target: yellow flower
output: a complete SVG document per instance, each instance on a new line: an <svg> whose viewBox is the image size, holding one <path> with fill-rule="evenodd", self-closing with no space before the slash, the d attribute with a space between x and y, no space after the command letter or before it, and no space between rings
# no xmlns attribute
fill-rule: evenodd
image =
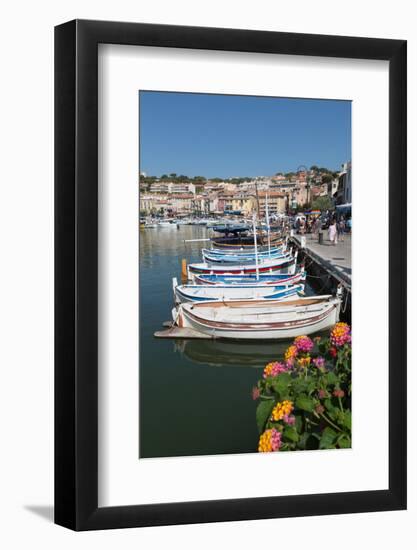
<svg viewBox="0 0 417 550"><path fill-rule="evenodd" d="M281 433L273 428L274 429L269 429L264 432L260 437L258 447L258 452L273 452L278 451L281 445Z"/></svg>
<svg viewBox="0 0 417 550"><path fill-rule="evenodd" d="M294 409L293 404L291 401L286 400L281 403L277 403L277 404L272 411L272 418L275 422L280 420L285 416L289 415L293 410Z"/></svg>
<svg viewBox="0 0 417 550"><path fill-rule="evenodd" d="M309 366L311 361L311 357L308 355L304 357L302 357L297 359L297 364L301 367L307 367Z"/></svg>
<svg viewBox="0 0 417 550"><path fill-rule="evenodd" d="M335 325L330 334L330 340L333 345L339 347L351 342L351 333L350 326L346 323L340 322Z"/></svg>
<svg viewBox="0 0 417 550"><path fill-rule="evenodd" d="M294 345L292 345L287 348L287 349L284 356L286 362L292 364L294 360L297 355L298 351L296 346Z"/></svg>

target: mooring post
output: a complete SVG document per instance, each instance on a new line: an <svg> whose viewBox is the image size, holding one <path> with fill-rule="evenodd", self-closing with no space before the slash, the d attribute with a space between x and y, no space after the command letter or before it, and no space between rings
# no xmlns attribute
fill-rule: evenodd
<svg viewBox="0 0 417 550"><path fill-rule="evenodd" d="M183 258L182 260L181 279L182 283L184 284L188 282L187 263L186 259Z"/></svg>

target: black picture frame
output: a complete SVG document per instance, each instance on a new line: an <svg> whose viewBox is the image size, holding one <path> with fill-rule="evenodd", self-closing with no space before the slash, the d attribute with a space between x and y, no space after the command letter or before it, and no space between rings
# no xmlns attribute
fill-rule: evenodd
<svg viewBox="0 0 417 550"><path fill-rule="evenodd" d="M406 509L406 112L406 41L228 29L75 20L55 27L55 345L55 523L76 530L87 530L161 525L395 510ZM98 323L98 44L116 44L345 58L383 60L389 61L389 476L389 489L382 490L327 494L316 494L114 507L98 507L98 351L97 347Z"/></svg>

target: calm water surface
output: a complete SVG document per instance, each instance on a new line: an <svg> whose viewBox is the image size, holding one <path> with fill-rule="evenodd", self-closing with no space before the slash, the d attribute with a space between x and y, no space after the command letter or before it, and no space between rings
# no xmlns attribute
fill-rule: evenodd
<svg viewBox="0 0 417 550"><path fill-rule="evenodd" d="M201 248L210 243L184 243L184 239L206 238L212 234L210 230L200 226L182 226L178 229L174 227L140 230L140 457L176 456L256 452L258 439L255 417L256 404L251 397L251 390L261 376L265 364L281 357L289 342L267 343L248 343L232 341L188 340L162 340L153 338L154 331L162 329L162 323L170 319L173 304L172 277L176 276L180 283L181 259L186 258L188 262L201 260Z"/></svg>

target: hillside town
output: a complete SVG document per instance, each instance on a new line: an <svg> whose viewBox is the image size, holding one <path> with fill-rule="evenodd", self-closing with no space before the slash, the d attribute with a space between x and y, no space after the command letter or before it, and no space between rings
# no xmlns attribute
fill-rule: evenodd
<svg viewBox="0 0 417 550"><path fill-rule="evenodd" d="M267 205L270 216L294 213L305 209L332 210L338 205L348 204L352 201L351 180L352 163L348 161L342 165L340 171L332 171L326 168L300 166L295 172L277 173L273 176L239 177L225 179L217 178L207 179L201 176L192 177L174 174L165 174L160 177L150 176L142 172L139 176L140 198L140 215L172 218L228 215L228 214L248 216L255 211L263 218Z"/></svg>

